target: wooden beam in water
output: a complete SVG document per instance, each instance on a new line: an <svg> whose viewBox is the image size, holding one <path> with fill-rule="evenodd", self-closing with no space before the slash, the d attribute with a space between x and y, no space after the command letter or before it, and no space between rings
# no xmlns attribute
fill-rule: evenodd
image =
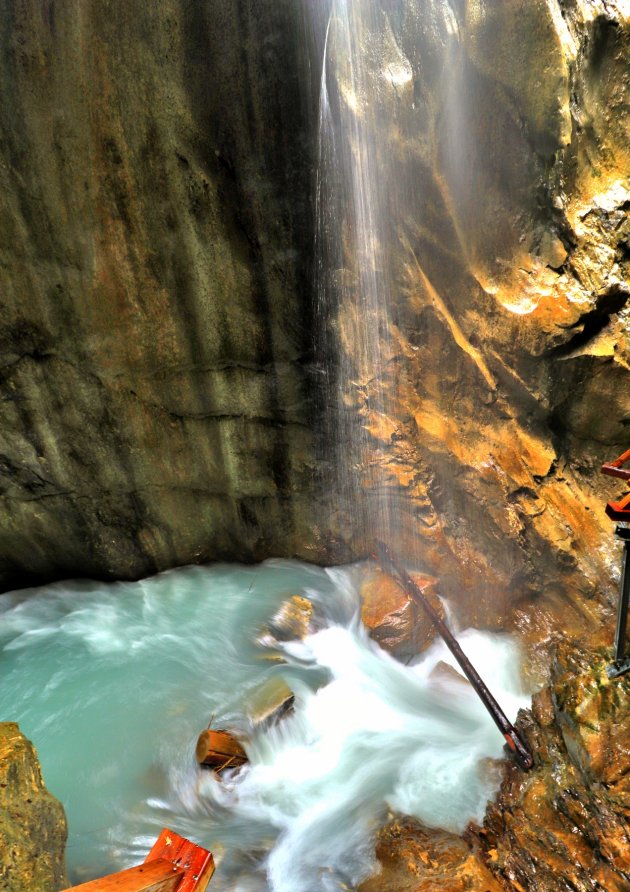
<svg viewBox="0 0 630 892"><path fill-rule="evenodd" d="M439 615L403 567L395 561L386 545L381 542L375 542L377 556L383 569L390 572L412 599L422 607L432 621L444 642L454 656L493 720L501 732L508 746L513 753L518 765L525 771L530 770L534 764L532 756L517 730L509 721L498 703L464 653L458 642Z"/></svg>
<svg viewBox="0 0 630 892"><path fill-rule="evenodd" d="M180 883L176 888L177 892L204 892L208 883L214 872L215 866L212 853L169 830L164 828L145 860L145 864L150 864L154 859L160 860L164 859L179 868L184 868L185 874Z"/></svg>

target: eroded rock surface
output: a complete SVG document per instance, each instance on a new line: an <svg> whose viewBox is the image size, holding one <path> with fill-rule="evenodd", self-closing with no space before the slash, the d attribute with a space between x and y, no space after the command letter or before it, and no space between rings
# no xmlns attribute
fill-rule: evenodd
<svg viewBox="0 0 630 892"><path fill-rule="evenodd" d="M380 832L375 851L380 864L380 872L360 885L359 892L499 892L504 888L492 875L479 856L474 845L453 834L439 830L431 830L412 818L394 819Z"/></svg>
<svg viewBox="0 0 630 892"><path fill-rule="evenodd" d="M533 770L526 774L509 761L504 764L505 776L496 801L490 805L483 828L472 825L463 838L427 828L410 819L396 819L382 830L375 845L381 871L362 885L361 892L388 892L392 890L460 892L464 890L520 892L624 892L630 888L630 676L610 682L605 671L607 653L586 651L570 643L558 644L549 685L534 697L532 711L522 712L517 724L536 760Z"/></svg>
<svg viewBox="0 0 630 892"><path fill-rule="evenodd" d="M21 733L16 723L0 723L0 888L5 892L54 892L68 886L64 860L67 831L63 807L45 788L34 746Z"/></svg>
<svg viewBox="0 0 630 892"><path fill-rule="evenodd" d="M563 623L566 611L590 611L598 625L608 615L615 588L616 551L603 504L621 488L599 474L601 462L626 450L630 405L630 368L628 255L630 26L623 4L502 0L465 3L384 6L365 20L363 94L332 47L331 63L344 113L365 131L379 177L376 192L379 211L392 225L380 229L374 247L376 275L392 304L367 310L356 300L361 278L348 248L344 256L344 287L336 324L349 373L343 400L366 435L354 453L350 441L341 452L362 478L352 516L361 520L346 531L355 551L367 550L382 521L378 505L389 500L389 535L411 564L439 578L442 593L455 604L462 621L489 627L510 627L518 611L534 602L551 627ZM381 376L371 366L374 350L360 350L365 331L379 332Z"/></svg>
<svg viewBox="0 0 630 892"><path fill-rule="evenodd" d="M388 223L373 245L375 273L394 299L384 318L368 318L356 305L356 260L349 249L329 275L344 291L324 321L314 319L313 248L317 94L323 44L304 19L312 4L245 0L116 4L90 1L75 7L11 1L2 20L0 181L5 198L0 223L1 322L0 585L69 574L133 578L185 562L292 555L333 563L368 554L381 500L391 503L391 536L477 624L505 626L514 603L540 596L552 612L564 597L610 595L609 527L600 507L610 491L597 466L627 447L628 393L628 22L624 5L600 0L483 0L452 4L399 1L378 8L366 39L366 85L378 130L374 161ZM348 56L332 22L327 65L331 104L365 114L364 98L348 88ZM357 328L384 334L382 388L358 352ZM327 322L352 372L340 381L335 356L313 357ZM368 437L371 459L366 463L343 438L360 429ZM334 485L328 434L341 435L339 487ZM347 421L327 429L341 384ZM349 506L339 496L345 474L361 478Z"/></svg>
<svg viewBox="0 0 630 892"><path fill-rule="evenodd" d="M61 575L136 578L171 566L220 558L252 560L272 555L316 555L318 502L313 500L315 411L306 383L312 332L308 283L312 245L309 190L312 153L310 94L301 10L292 0L210 2L84 2L72 4L9 1L0 22L0 186L4 197L0 217L0 586Z"/></svg>
<svg viewBox="0 0 630 892"><path fill-rule="evenodd" d="M489 868L510 889L534 892L564 892L568 887L579 892L621 892L630 888L630 782L628 768L630 761L630 678L608 680L603 656L565 646L560 648L554 663L551 686L535 696L531 715L524 716L520 725L535 755L536 767L527 775L510 766L496 803L490 807L480 839Z"/></svg>

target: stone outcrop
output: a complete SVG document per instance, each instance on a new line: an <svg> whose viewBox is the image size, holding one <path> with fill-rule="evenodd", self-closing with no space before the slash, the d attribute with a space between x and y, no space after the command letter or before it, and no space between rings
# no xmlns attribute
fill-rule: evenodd
<svg viewBox="0 0 630 892"><path fill-rule="evenodd" d="M479 892L567 892L625 892L630 886L630 832L628 822L630 803L630 676L610 682L605 671L608 655L602 647L591 653L566 642L557 644L550 683L534 697L532 710L521 713L517 724L536 760L533 770L526 774L510 762L505 762L505 776L496 801L490 804L483 827L471 825L463 838L425 827L412 819L395 819L381 830L375 847L381 869L361 886L361 892L425 892L472 890Z"/></svg>
<svg viewBox="0 0 630 892"><path fill-rule="evenodd" d="M433 624L423 611L401 587L398 583L385 573L377 572L368 576L362 584L360 593L361 601L361 618L372 639L384 649L403 661L417 655L426 649L435 638L437 633ZM414 581L439 615L444 618L444 608L438 596L436 586L437 580L414 573Z"/></svg>
<svg viewBox="0 0 630 892"><path fill-rule="evenodd" d="M563 892L568 888L580 892L599 890L622 892L630 887L630 834L627 817L630 806L630 783L628 772L630 753L630 678L609 681L605 672L605 656L560 645L553 668L551 685L535 697L531 713L523 716L520 724L536 757L535 769L527 775L510 766L497 800L490 808L479 836L487 865L507 889L534 892Z"/></svg>
<svg viewBox="0 0 630 892"><path fill-rule="evenodd" d="M380 872L360 885L359 892L501 892L504 888L492 875L479 855L479 847L453 834L439 830L431 830L412 818L393 819L380 833L376 847L376 854L380 864Z"/></svg>
<svg viewBox="0 0 630 892"><path fill-rule="evenodd" d="M34 746L21 733L16 723L0 723L0 888L5 892L54 892L68 887L64 858L67 831L63 807L45 788Z"/></svg>

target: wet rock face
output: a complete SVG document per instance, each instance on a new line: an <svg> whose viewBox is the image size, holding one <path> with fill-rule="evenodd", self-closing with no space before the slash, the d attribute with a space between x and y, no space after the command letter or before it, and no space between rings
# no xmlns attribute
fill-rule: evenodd
<svg viewBox="0 0 630 892"><path fill-rule="evenodd" d="M526 774L509 761L503 765L504 779L496 801L490 804L483 827L470 825L463 838L422 826L411 818L396 819L381 830L375 847L381 870L363 884L361 892L464 890L520 892L595 892L623 892L630 887L630 835L627 816L630 803L628 764L630 753L630 676L610 681L605 670L608 655L601 647L593 652L566 642L557 645L550 683L534 697L532 709L520 714L517 725L536 761L533 769Z"/></svg>
<svg viewBox="0 0 630 892"><path fill-rule="evenodd" d="M394 819L380 832L375 852L380 863L380 872L363 883L359 888L359 892L499 892L504 888L492 875L478 855L478 848L459 837L445 831L429 829L413 818Z"/></svg>
<svg viewBox="0 0 630 892"><path fill-rule="evenodd" d="M0 219L0 413L0 585L67 574L134 578L173 565L216 558L253 559L275 554L318 554L317 503L313 504L313 409L306 386L312 330L307 286L312 242L310 197L311 149L309 84L301 11L295 2L101 2L67 4L30 2L6 4L0 27L0 181L3 197Z"/></svg>
<svg viewBox="0 0 630 892"><path fill-rule="evenodd" d="M366 579L361 588L361 618L372 639L388 652L403 661L416 656L427 648L435 639L437 633L433 624L423 611L394 579L383 573L376 573ZM415 574L414 581L440 617L444 619L444 609L437 593L437 580Z"/></svg>
<svg viewBox="0 0 630 892"><path fill-rule="evenodd" d="M600 890L619 892L630 888L630 837L627 818L630 799L628 760L630 752L630 678L608 681L603 656L567 646L559 647L550 686L535 697L531 714L522 717L521 727L535 756L536 767L527 775L510 766L496 802L490 808L480 838L486 864L507 889L526 889L530 892L562 892L568 888L581 892Z"/></svg>
<svg viewBox="0 0 630 892"><path fill-rule="evenodd" d="M462 620L500 628L513 621L553 627L567 602L611 593L610 527L601 510L611 484L598 476L598 464L627 448L628 394L628 151L629 30L621 4L503 0L420 4L399 0L378 7L367 43L368 82L379 138L375 159L390 226L374 249L378 276L395 298L386 319L368 320L370 330L384 333L383 394L356 349L352 256L330 275L346 283L346 296L329 322L354 371L346 383L347 431L367 435L371 448L351 508L340 506L321 415L331 415L340 381L333 374L323 395L313 372L312 196L319 61L300 4L290 1L88 3L75 7L10 2L0 25L0 184L5 198L0 216L0 555L0 586L67 574L133 578L186 562L293 555L331 563L368 554L382 496L392 504L390 537L460 606ZM328 80L333 104L365 108L347 88L347 57L332 30ZM342 476L362 461L341 442ZM537 597L537 618L522 612Z"/></svg>
<svg viewBox="0 0 630 892"><path fill-rule="evenodd" d="M21 733L16 723L0 723L0 886L4 892L51 892L68 887L64 856L67 831L63 807L45 788L35 750L30 742Z"/></svg>
<svg viewBox="0 0 630 892"><path fill-rule="evenodd" d="M371 319L371 329L389 332L382 340L383 379L375 381L351 334L362 324L351 284L339 310L340 341L355 372L343 398L369 437L368 459L354 454L363 485L362 523L346 530L352 548L361 552L378 529L376 506L385 494L392 504L390 536L401 552L440 580L441 591L456 604L463 621L488 626L579 626L581 612L599 624L612 598L617 557L603 504L621 489L598 472L601 462L627 449L630 368L627 210L629 206L627 93L630 88L630 26L620 5L481 0L460 5L400 3L381 9L370 38L380 48L369 63L368 91L378 104L374 119L380 200L393 225L377 250L378 271L393 297L392 307ZM339 102L362 110L361 97L351 99L342 65L338 75ZM393 68L405 72L405 80L391 86ZM353 279L352 257L347 255L345 274Z"/></svg>

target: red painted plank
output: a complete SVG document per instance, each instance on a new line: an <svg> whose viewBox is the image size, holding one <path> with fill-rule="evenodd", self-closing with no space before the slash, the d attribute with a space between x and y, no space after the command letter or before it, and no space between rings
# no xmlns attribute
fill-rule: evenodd
<svg viewBox="0 0 630 892"><path fill-rule="evenodd" d="M182 837L165 827L145 860L145 864L156 859L165 859L177 867L182 868L185 872L177 888L177 892L204 892L215 868L213 856L210 852Z"/></svg>
<svg viewBox="0 0 630 892"><path fill-rule="evenodd" d="M146 863L129 869L72 887L64 892L178 892L182 888L180 884L185 876L185 869L174 865L171 861L163 859L156 859L150 863Z"/></svg>

